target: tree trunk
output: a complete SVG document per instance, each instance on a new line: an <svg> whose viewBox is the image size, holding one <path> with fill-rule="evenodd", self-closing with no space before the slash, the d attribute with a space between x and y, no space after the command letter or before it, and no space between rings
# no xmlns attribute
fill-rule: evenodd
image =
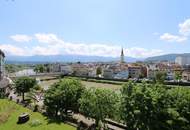
<svg viewBox="0 0 190 130"><path fill-rule="evenodd" d="M22 100L24 101L25 100L24 97L24 91L22 94Z"/></svg>
<svg viewBox="0 0 190 130"><path fill-rule="evenodd" d="M96 119L95 122L95 126L98 127L99 123L99 119Z"/></svg>
<svg viewBox="0 0 190 130"><path fill-rule="evenodd" d="M58 117L58 108L56 108L55 115L55 117Z"/></svg>

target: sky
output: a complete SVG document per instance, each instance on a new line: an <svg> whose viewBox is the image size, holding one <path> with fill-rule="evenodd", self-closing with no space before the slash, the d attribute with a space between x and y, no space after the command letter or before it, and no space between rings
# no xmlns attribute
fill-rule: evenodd
<svg viewBox="0 0 190 130"><path fill-rule="evenodd" d="M37 55L79 55L96 56L115 57L119 56L123 47L125 56L140 58L144 58L159 55L173 53L188 53L190 50L190 8L189 10L190 0L0 0L0 48L4 51L6 55L26 56Z"/></svg>

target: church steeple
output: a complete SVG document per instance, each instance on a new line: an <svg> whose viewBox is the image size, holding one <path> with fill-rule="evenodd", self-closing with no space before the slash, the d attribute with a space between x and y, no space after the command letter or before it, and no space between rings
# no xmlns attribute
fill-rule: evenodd
<svg viewBox="0 0 190 130"><path fill-rule="evenodd" d="M120 59L120 63L124 63L124 54L123 49L122 47Z"/></svg>

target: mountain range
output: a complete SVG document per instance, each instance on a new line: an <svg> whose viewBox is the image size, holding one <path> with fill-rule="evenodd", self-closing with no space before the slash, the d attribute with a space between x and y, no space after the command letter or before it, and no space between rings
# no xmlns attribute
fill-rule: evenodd
<svg viewBox="0 0 190 130"><path fill-rule="evenodd" d="M110 57L96 56L92 56L74 55L51 55L47 56L41 55L36 55L34 56L7 56L6 59L6 63L39 63L56 62L79 62L77 61L84 62L116 62L120 61L120 57ZM189 56L190 58L190 53L186 53L182 54L169 54L157 56L151 57L149 57L145 59L141 58L125 57L124 58L125 62L129 62L144 61L148 62L161 61L167 61L174 62L176 58L176 57L181 56Z"/></svg>
<svg viewBox="0 0 190 130"><path fill-rule="evenodd" d="M190 57L190 53L184 53L182 54L169 54L157 56L146 58L145 61L167 61L174 62L176 58L176 57L181 56L186 56Z"/></svg>
<svg viewBox="0 0 190 130"><path fill-rule="evenodd" d="M6 59L6 63L36 63L53 62L79 62L77 61L84 62L115 62L120 61L120 57L111 57L95 56L91 56L75 55L51 55L47 56L41 55L36 55L34 56L7 56ZM124 60L127 62L132 62L141 61L145 59L141 59L129 57L124 57Z"/></svg>

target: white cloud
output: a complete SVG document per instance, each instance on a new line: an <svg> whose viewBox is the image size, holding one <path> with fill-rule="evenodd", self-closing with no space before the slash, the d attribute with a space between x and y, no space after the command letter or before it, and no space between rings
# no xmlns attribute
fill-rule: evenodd
<svg viewBox="0 0 190 130"><path fill-rule="evenodd" d="M1 46L0 44L0 49L7 53L7 54L12 55L22 56L26 56L28 54L26 50L22 48L18 47L8 44L2 44Z"/></svg>
<svg viewBox="0 0 190 130"><path fill-rule="evenodd" d="M28 42L32 40L32 37L31 37L27 35L18 34L10 36L10 38L17 42Z"/></svg>
<svg viewBox="0 0 190 130"><path fill-rule="evenodd" d="M97 44L77 43L64 42L63 40L58 38L55 34L47 34L43 33L39 34L35 34L36 37L39 42L47 43L48 45L45 47L41 47L35 48L34 54L36 52L45 55L53 54L51 55L60 54L64 54L79 55L94 56L117 57L120 55L121 47L121 46L106 44L101 44L97 43ZM145 49L143 48L134 47L132 48L125 49L125 52L126 56L139 57L145 57L159 55L163 53L161 50L152 49L152 50Z"/></svg>
<svg viewBox="0 0 190 130"><path fill-rule="evenodd" d="M182 35L187 36L190 34L190 19L185 20L182 24L181 22L179 25L179 29L180 27L179 31Z"/></svg>
<svg viewBox="0 0 190 130"><path fill-rule="evenodd" d="M66 42L59 38L54 34L37 33L39 34L35 34L35 38L37 39L39 43L47 43L45 44L39 44L38 46L26 47L18 47L10 44L6 44L0 45L0 49L1 49L10 55L28 56L29 55L62 55L66 54L75 55L96 56L113 57L120 57L121 47L122 46L110 44L104 44L96 43L92 44L84 43L76 43ZM125 56L141 58L163 54L164 53L160 50L152 49L148 49L136 47L131 47L133 48L124 48L124 50Z"/></svg>
<svg viewBox="0 0 190 130"><path fill-rule="evenodd" d="M48 34L42 33L39 33L35 34L36 39L40 42L45 43L53 43L58 41L58 39L56 35L54 34Z"/></svg>
<svg viewBox="0 0 190 130"><path fill-rule="evenodd" d="M169 33L165 33L159 37L161 38L159 39L164 40L170 42L183 42L187 40L187 37L183 36L179 36L170 34Z"/></svg>
<svg viewBox="0 0 190 130"><path fill-rule="evenodd" d="M187 40L189 35L190 35L190 19L185 20L184 22L179 24L179 33L178 35L174 35L169 33L165 33L159 37L161 38L159 39L164 40L170 42L183 42Z"/></svg>
<svg viewBox="0 0 190 130"><path fill-rule="evenodd" d="M31 51L33 52L31 52L33 56L34 55L58 55L59 54L58 50L54 48L54 49L50 47L51 48L47 47L35 46L37 47L33 47Z"/></svg>
<svg viewBox="0 0 190 130"><path fill-rule="evenodd" d="M162 50L156 49L151 49L151 50L143 48L135 47L126 49L125 48L126 56L129 56L139 58L143 58L152 56L156 56L159 55L164 54Z"/></svg>

